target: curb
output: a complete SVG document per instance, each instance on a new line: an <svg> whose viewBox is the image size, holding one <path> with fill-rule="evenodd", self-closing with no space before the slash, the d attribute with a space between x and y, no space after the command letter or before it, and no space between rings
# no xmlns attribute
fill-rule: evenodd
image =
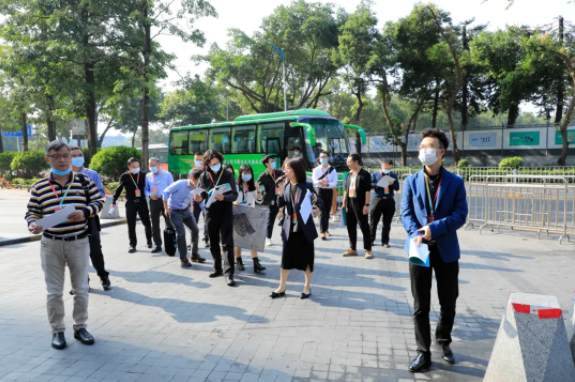
<svg viewBox="0 0 575 382"><path fill-rule="evenodd" d="M39 234L38 235L34 235L16 238L12 239L0 240L0 247L31 242L39 241L43 235ZM126 218L120 218L122 219L117 219L111 222L101 222L101 229L106 228L128 223Z"/></svg>

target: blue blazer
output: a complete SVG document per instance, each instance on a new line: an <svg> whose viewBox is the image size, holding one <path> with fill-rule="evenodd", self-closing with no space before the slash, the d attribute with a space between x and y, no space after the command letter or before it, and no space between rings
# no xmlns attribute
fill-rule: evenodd
<svg viewBox="0 0 575 382"><path fill-rule="evenodd" d="M303 232L308 242L312 243L318 236L314 221L313 216L310 217L305 225L299 211L304 197L308 190L317 197L316 205L321 211L323 208L323 202L310 182L297 184L299 190L296 202L296 206L298 223L298 229ZM292 183L286 182L283 196L278 196L278 205L280 209L285 207L284 214L285 217L283 222L282 231L282 238L284 242L288 242L291 227L293 208L292 208L290 192Z"/></svg>
<svg viewBox="0 0 575 382"><path fill-rule="evenodd" d="M468 213L468 208L464 183L463 179L442 168L443 173L434 215L435 221L429 224L433 240L435 240L442 259L448 263L460 260L460 250L456 231L465 224ZM405 245L405 249L409 254L409 246L410 238L424 234L416 231L427 224L427 200L424 172L422 170L406 179L403 190L401 219L404 227L408 234Z"/></svg>

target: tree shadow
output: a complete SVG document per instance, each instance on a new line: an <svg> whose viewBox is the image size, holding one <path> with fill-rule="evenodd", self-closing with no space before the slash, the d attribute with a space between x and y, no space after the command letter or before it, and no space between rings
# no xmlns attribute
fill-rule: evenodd
<svg viewBox="0 0 575 382"><path fill-rule="evenodd" d="M206 323L218 321L217 316L224 316L251 323L264 323L269 322L267 318L246 313L246 310L238 307L221 305L206 303L199 303L168 298L159 298L151 297L116 286L109 291L105 292L98 290L91 291L94 294L98 294L106 297L140 305L159 308L170 314L177 322L184 323Z"/></svg>
<svg viewBox="0 0 575 382"><path fill-rule="evenodd" d="M185 286L189 286L202 289L209 288L211 285L207 283L194 281L193 279L185 276L173 274L165 272L151 270L147 270L139 272L117 271L110 270L110 275L114 277L121 277L131 282L138 283L152 284L153 283L165 283L180 284Z"/></svg>

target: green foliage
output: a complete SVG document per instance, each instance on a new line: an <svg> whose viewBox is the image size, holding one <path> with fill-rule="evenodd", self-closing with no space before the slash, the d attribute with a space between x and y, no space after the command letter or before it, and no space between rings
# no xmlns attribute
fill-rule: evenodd
<svg viewBox="0 0 575 382"><path fill-rule="evenodd" d="M499 168L504 168L508 167L509 168L516 169L520 168L523 164L523 158L519 157L510 157L502 160L499 164Z"/></svg>
<svg viewBox="0 0 575 382"><path fill-rule="evenodd" d="M469 163L467 158L463 158L465 159L462 159L458 162L457 167L459 168L474 167Z"/></svg>
<svg viewBox="0 0 575 382"><path fill-rule="evenodd" d="M90 168L98 172L102 176L113 179L119 179L120 175L125 172L127 168L126 165L128 159L132 157L141 158L141 153L137 149L124 146L117 146L104 149L98 152L92 159Z"/></svg>
<svg viewBox="0 0 575 382"><path fill-rule="evenodd" d="M14 178L11 180L14 185L28 186L32 186L33 185L42 178L37 177L33 177L31 178Z"/></svg>
<svg viewBox="0 0 575 382"><path fill-rule="evenodd" d="M41 171L51 168L48 164L45 159L45 152L41 151L28 151L16 154L11 164L12 171L18 171L24 173L26 178L32 177L38 175Z"/></svg>
<svg viewBox="0 0 575 382"><path fill-rule="evenodd" d="M0 153L0 173L9 172L11 171L11 164L14 158L18 153L16 152L2 152L4 153Z"/></svg>

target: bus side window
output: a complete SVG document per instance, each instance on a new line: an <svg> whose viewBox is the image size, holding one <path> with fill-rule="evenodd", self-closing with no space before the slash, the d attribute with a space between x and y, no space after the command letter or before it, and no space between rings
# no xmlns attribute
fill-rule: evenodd
<svg viewBox="0 0 575 382"><path fill-rule="evenodd" d="M210 135L210 149L217 151L224 154L228 154L231 153L230 130L227 126L223 128L212 128Z"/></svg>
<svg viewBox="0 0 575 382"><path fill-rule="evenodd" d="M208 131L207 129L203 129L199 130L192 130L190 133L190 146L191 150L190 155L192 155L198 152L203 152L207 151L207 145L206 143Z"/></svg>
<svg viewBox="0 0 575 382"><path fill-rule="evenodd" d="M259 153L266 154L268 149L275 151L277 150L277 154L284 152L284 142L285 122L278 122L276 123L272 123L259 125L258 127L259 149ZM266 143L268 139L272 140L273 138L274 142L269 144Z"/></svg>
<svg viewBox="0 0 575 382"><path fill-rule="evenodd" d="M171 133L170 142L170 149L173 155L189 155L189 131L176 131Z"/></svg>
<svg viewBox="0 0 575 382"><path fill-rule="evenodd" d="M255 125L249 125L247 126L242 126L234 127L232 133L233 138L233 142L232 153L244 154L247 153L255 153L255 138L256 136Z"/></svg>

